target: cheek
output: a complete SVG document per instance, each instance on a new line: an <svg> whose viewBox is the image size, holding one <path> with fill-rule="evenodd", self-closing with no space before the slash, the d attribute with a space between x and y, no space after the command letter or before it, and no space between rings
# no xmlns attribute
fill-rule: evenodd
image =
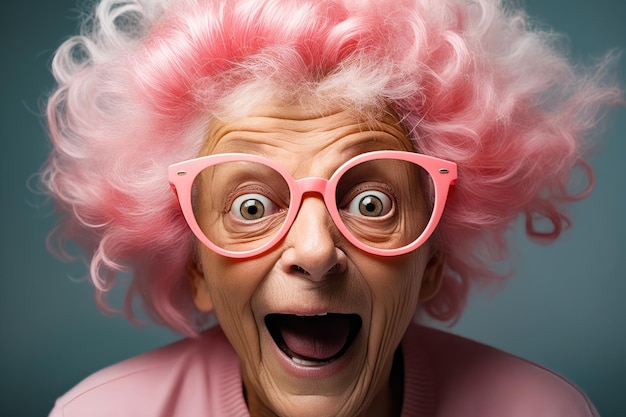
<svg viewBox="0 0 626 417"><path fill-rule="evenodd" d="M400 342L405 331L415 314L418 303L421 284L425 266L424 257L418 251L401 257L393 258L367 266L368 276L367 280L372 296L372 310L371 339L380 341L380 345L388 345L395 350L395 346Z"/></svg>
<svg viewBox="0 0 626 417"><path fill-rule="evenodd" d="M263 258L242 261L227 258L220 256L207 249L201 254L201 260L204 274L211 297L218 314L221 307L226 307L225 304L243 306L249 305L250 301L258 287L260 286L268 271L272 268L273 261Z"/></svg>
<svg viewBox="0 0 626 417"><path fill-rule="evenodd" d="M408 304L412 305L416 305L421 285L424 269L424 263L418 253L412 253L399 257L394 257L386 259L384 261L371 264L366 267L368 278L367 280L374 298L374 302L383 308L396 310ZM404 301L398 305L397 301Z"/></svg>
<svg viewBox="0 0 626 417"><path fill-rule="evenodd" d="M264 259L257 259L245 261L237 261L222 257L207 250L201 257L206 284L214 307L214 311L221 327L235 349L242 358L252 354L257 350L258 332L251 305L254 297L263 281L268 269L271 268L271 261L264 261Z"/></svg>

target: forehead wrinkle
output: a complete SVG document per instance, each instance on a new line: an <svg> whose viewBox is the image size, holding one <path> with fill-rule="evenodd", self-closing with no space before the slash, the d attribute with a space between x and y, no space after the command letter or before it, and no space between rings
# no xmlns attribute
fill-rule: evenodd
<svg viewBox="0 0 626 417"><path fill-rule="evenodd" d="M410 151L407 144L397 136L378 131L360 131L356 129L346 128L339 132L309 132L302 134L284 134L284 132L247 132L237 131L217 140L213 148L213 152L219 149L219 153L239 152L257 154L270 159L280 158L282 154L289 154L295 152L304 160L316 158L335 157L340 154L342 163L348 159L365 152L390 149Z"/></svg>
<svg viewBox="0 0 626 417"><path fill-rule="evenodd" d="M343 140L347 144L339 148L355 147L355 151L348 151L352 156L367 151L393 148L413 152L413 147L395 113L391 112L384 112L381 119L370 118L344 110L337 110L324 114L309 108L298 106L274 106L270 104L259 107L247 116L236 118L231 120L214 118L208 129L205 143L201 150L202 155L213 154L219 148L219 153L232 152L258 153L271 158L273 152L287 151L308 152L322 152L327 147Z"/></svg>
<svg viewBox="0 0 626 417"><path fill-rule="evenodd" d="M265 131L280 130L287 130L295 132L307 132L321 130L332 129L345 125L347 120L351 120L355 124L360 122L359 118L345 111L337 111L323 114L295 106L277 108L272 106L264 106L244 117L229 120L227 119L214 119L215 125L219 126L218 131L224 129L228 132L234 130L243 130L254 131L261 130Z"/></svg>
<svg viewBox="0 0 626 417"><path fill-rule="evenodd" d="M400 126L380 123L373 127L370 123L361 122L348 124L344 123L333 126L319 126L313 129L298 128L293 130L290 126L274 124L274 128L268 129L257 126L229 125L210 130L202 154L212 154L219 145L223 145L219 152L253 152L260 147L267 147L280 149L284 146L292 146L303 152L314 149L320 149L343 140L347 147L355 147L355 154L370 150L388 149L390 145L400 145L401 150L412 151L413 149L410 141L406 136Z"/></svg>

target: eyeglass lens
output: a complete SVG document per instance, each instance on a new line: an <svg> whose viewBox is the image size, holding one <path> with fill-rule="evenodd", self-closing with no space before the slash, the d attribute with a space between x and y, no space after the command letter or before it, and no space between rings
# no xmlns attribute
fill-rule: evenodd
<svg viewBox="0 0 626 417"><path fill-rule="evenodd" d="M336 183L333 201L326 201L327 208L336 223L340 222L345 226L352 238L372 248L383 249L395 249L408 245L420 237L432 215L434 196L432 180L426 170L412 162L388 158L363 162L355 165L343 173ZM194 179L193 192L193 205L196 221L207 238L220 248L235 252L250 251L261 247L272 240L284 227L290 210L298 210L300 207L290 207L294 200L294 193L300 193L296 185L290 190L289 181L282 174L269 166L256 162L230 161L207 167Z"/></svg>

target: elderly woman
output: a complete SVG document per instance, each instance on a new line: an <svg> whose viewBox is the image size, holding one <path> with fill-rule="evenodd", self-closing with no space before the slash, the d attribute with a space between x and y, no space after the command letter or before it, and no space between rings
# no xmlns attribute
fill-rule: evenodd
<svg viewBox="0 0 626 417"><path fill-rule="evenodd" d="M137 296L151 319L187 335L187 339L109 367L89 377L58 400L51 416L543 416L582 417L598 416L591 403L573 385L544 368L483 345L412 323L419 312L452 323L462 313L471 284L503 278L492 266L506 254L505 232L521 213L529 236L552 242L569 223L562 205L584 196L592 181L573 191L569 181L575 166L587 167L582 158L589 134L602 116L602 108L618 99L619 91L603 82L601 70L579 75L552 44L553 35L527 29L524 14L493 0L316 1L298 0L102 0L80 36L68 40L58 51L52 66L59 85L48 103L48 124L54 147L42 178L65 215L57 238L79 242L91 262L91 275L102 307L119 271L131 271L133 278L127 297L127 314Z"/></svg>

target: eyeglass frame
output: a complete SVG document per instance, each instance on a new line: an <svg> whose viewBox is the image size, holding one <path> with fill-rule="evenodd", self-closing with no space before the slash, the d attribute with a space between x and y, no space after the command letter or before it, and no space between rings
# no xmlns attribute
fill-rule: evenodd
<svg viewBox="0 0 626 417"><path fill-rule="evenodd" d="M218 254L228 258L241 259L255 257L271 249L283 239L291 228L300 210L305 193L315 193L321 195L327 210L336 227L348 241L356 247L370 254L381 256L398 256L413 251L425 243L435 230L443 214L450 187L457 182L457 163L438 158L413 152L383 150L362 153L345 162L327 179L316 177L296 179L283 167L270 159L255 154L237 153L222 153L195 158L173 164L168 167L168 177L170 185L177 197L183 216L194 235L207 247ZM381 159L391 159L405 161L416 164L428 172L433 183L434 197L432 214L422 233L412 242L402 247L390 249L377 248L364 244L351 233L342 220L336 202L337 185L342 176L353 167L361 163ZM290 200L285 220L275 236L258 248L241 252L224 249L209 240L199 225L195 216L192 202L193 184L197 176L205 169L226 162L250 162L259 163L273 169L281 175L287 184L290 192Z"/></svg>

